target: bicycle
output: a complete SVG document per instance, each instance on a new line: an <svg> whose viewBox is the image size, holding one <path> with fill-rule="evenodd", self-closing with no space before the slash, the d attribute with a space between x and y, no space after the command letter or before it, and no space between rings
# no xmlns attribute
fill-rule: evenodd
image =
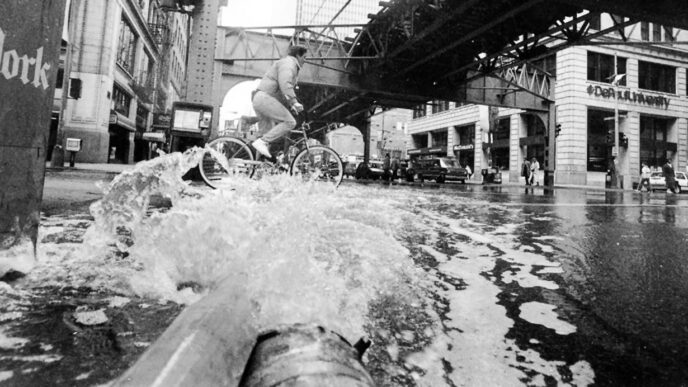
<svg viewBox="0 0 688 387"><path fill-rule="evenodd" d="M283 173L282 163L276 160L256 159L256 152L249 143L239 138L228 136L221 136L206 144L210 150L205 152L203 159L199 168L202 179L210 188L217 188L222 185L223 181L239 176L253 178L257 171L267 174ZM308 134L310 123L304 119L297 129L293 129L290 133L298 133L302 138L296 141L288 138L291 143L289 150L285 155L289 166L287 170L291 176L302 176L304 180L316 179L330 182L337 188L343 179L344 171L343 162L335 150L327 146L321 145L310 145Z"/></svg>

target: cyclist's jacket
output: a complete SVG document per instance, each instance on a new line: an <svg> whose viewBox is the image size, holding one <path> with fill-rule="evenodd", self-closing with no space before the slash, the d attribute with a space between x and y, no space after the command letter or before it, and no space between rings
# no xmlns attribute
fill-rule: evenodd
<svg viewBox="0 0 688 387"><path fill-rule="evenodd" d="M294 89L297 83L298 74L300 67L297 59L292 56L287 56L274 63L266 73L258 85L257 89L271 95L288 108L298 101Z"/></svg>

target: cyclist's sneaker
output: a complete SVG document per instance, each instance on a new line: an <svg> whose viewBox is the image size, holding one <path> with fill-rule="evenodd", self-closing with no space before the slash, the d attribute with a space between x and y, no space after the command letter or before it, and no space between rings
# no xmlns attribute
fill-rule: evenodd
<svg viewBox="0 0 688 387"><path fill-rule="evenodd" d="M261 139L263 138L260 138L253 141L251 145L261 154L265 156L265 157L272 158L272 156L269 151L267 144Z"/></svg>

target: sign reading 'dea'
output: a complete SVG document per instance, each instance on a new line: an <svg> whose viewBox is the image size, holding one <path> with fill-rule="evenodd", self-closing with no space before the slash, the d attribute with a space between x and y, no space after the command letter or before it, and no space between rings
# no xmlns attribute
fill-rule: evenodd
<svg viewBox="0 0 688 387"><path fill-rule="evenodd" d="M616 90L612 87L604 87L597 85L588 85L587 89L588 95L611 99L615 98L619 101L624 101L649 105L660 108L668 109L670 103L670 99L660 95L648 95L641 92L636 92L629 90Z"/></svg>

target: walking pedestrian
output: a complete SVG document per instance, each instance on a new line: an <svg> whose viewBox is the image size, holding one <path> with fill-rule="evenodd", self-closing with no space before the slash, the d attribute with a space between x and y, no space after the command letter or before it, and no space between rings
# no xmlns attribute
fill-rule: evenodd
<svg viewBox="0 0 688 387"><path fill-rule="evenodd" d="M671 192L672 193L676 193L675 188L676 183L675 178L675 173L672 165L669 159L667 159L666 162L662 168L665 179L665 183L667 188L667 193Z"/></svg>
<svg viewBox="0 0 688 387"><path fill-rule="evenodd" d="M470 181L471 177L472 179L473 173L468 163L466 163L464 169L466 170L467 176Z"/></svg>
<svg viewBox="0 0 688 387"><path fill-rule="evenodd" d="M383 178L386 182L390 180L390 176L391 162L389 153L386 153L383 163Z"/></svg>
<svg viewBox="0 0 688 387"><path fill-rule="evenodd" d="M646 162L643 162L642 165L641 172L641 176L637 189L638 193L642 191L642 187L646 184L647 190L649 193L651 190L650 180L651 171Z"/></svg>
<svg viewBox="0 0 688 387"><path fill-rule="evenodd" d="M393 158L391 163L392 175L392 180L396 181L399 177L398 172L399 174L399 161L397 157L396 157L394 158Z"/></svg>
<svg viewBox="0 0 688 387"><path fill-rule="evenodd" d="M538 161L534 156L531 160L530 166L531 172L530 178L531 182L530 184L532 185L534 184L539 186L539 178L538 174L539 174L540 165Z"/></svg>
<svg viewBox="0 0 688 387"><path fill-rule="evenodd" d="M522 166L522 170L521 175L525 178L525 182L526 186L530 185L531 166L530 163L527 158L524 158L524 160Z"/></svg>

